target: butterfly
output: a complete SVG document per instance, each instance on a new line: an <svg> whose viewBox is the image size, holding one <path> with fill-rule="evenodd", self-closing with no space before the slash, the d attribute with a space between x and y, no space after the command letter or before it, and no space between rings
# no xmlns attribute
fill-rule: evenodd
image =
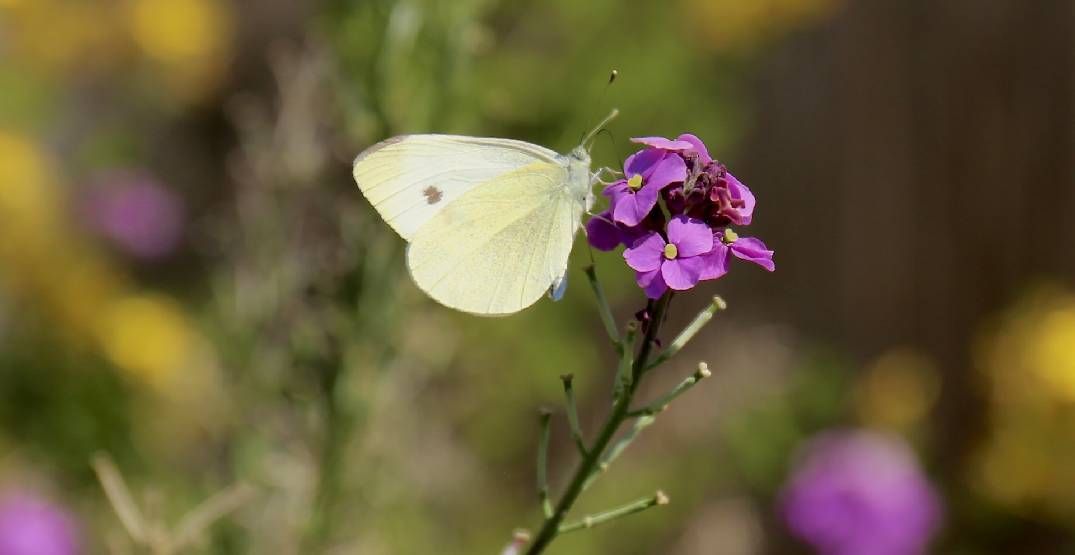
<svg viewBox="0 0 1075 555"><path fill-rule="evenodd" d="M416 285L437 302L454 309L480 315L498 316L515 313L533 304L547 292L554 298L562 296L571 248L583 216L593 204L591 162L587 142L616 114L615 110L568 154L560 154L547 148L519 140L435 134L400 135L375 144L357 156L352 172L360 190L388 225L407 241L406 263Z"/></svg>

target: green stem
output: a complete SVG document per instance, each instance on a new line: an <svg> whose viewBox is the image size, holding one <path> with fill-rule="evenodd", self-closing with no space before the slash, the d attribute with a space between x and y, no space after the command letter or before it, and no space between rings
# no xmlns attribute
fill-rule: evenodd
<svg viewBox="0 0 1075 555"><path fill-rule="evenodd" d="M573 374L560 375L563 385L565 397L566 410L572 437L581 456L585 457L587 451L579 422L575 398L573 388Z"/></svg>
<svg viewBox="0 0 1075 555"><path fill-rule="evenodd" d="M539 443L537 465L537 487L539 500L546 518L550 517L554 511L550 501L547 477L547 462L548 458L547 454L551 431L551 411L543 409L540 414L541 422L541 435Z"/></svg>
<svg viewBox="0 0 1075 555"><path fill-rule="evenodd" d="M557 504L551 517L547 518L527 551L527 555L537 555L543 552L559 532L561 524L582 491L585 484L598 465L605 450L628 415L630 404L639 382L638 378L647 366L670 299L672 294L666 294L658 301L649 305L651 318L651 322L645 334L631 372L633 377L630 387L626 388L620 401L614 405L612 412L601 429L592 447L577 467L567 488Z"/></svg>
<svg viewBox="0 0 1075 555"><path fill-rule="evenodd" d="M587 479L583 485L583 491L589 488L592 483L605 471L609 468L613 461L617 459L638 436L642 430L649 426L655 421L655 417L651 416L642 416L637 419L629 432L622 438L614 444L602 458L594 472ZM631 417L633 413L628 413L628 417Z"/></svg>
<svg viewBox="0 0 1075 555"><path fill-rule="evenodd" d="M634 352L635 340L639 325L637 321L631 320L627 325L623 343L621 345L621 358L618 367L614 385L613 386L613 398L614 402L618 403L626 390L631 387L633 380Z"/></svg>
<svg viewBox="0 0 1075 555"><path fill-rule="evenodd" d="M686 378L670 391L657 400L643 408L630 412L627 416L637 417L652 416L664 411L674 399L681 395L694 386L702 380L711 376L711 372L705 362L700 362L694 374Z"/></svg>
<svg viewBox="0 0 1075 555"><path fill-rule="evenodd" d="M619 349L621 348L616 324L609 304L601 286L597 278L594 266L591 264L584 269L596 299L601 320L612 343Z"/></svg>
<svg viewBox="0 0 1075 555"><path fill-rule="evenodd" d="M707 324L718 310L723 310L727 308L726 302L719 296L714 296L710 304L696 315L690 323L655 360L644 369L647 370L651 369L665 362L674 356Z"/></svg>
<svg viewBox="0 0 1075 555"><path fill-rule="evenodd" d="M585 516L581 520L559 526L558 533L562 534L581 529L588 529L607 522L642 511L654 506L665 505L669 503L669 499L662 491L658 491L652 496L646 497L613 509L603 512Z"/></svg>

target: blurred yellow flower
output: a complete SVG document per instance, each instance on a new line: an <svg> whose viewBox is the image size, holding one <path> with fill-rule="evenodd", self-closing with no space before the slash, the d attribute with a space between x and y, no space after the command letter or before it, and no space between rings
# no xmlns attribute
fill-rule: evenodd
<svg viewBox="0 0 1075 555"><path fill-rule="evenodd" d="M1053 310L1045 314L1032 333L1031 359L1032 365L1046 384L1055 390L1057 394L1075 402L1075 298L1069 297Z"/></svg>
<svg viewBox="0 0 1075 555"><path fill-rule="evenodd" d="M168 85L168 91L187 98L196 98L215 84L225 64L230 44L232 26L230 13L221 0L131 0L128 11L128 20L133 40L148 58L161 66L155 70Z"/></svg>
<svg viewBox="0 0 1075 555"><path fill-rule="evenodd" d="M694 31L701 41L712 48L720 50L752 46L828 16L843 4L842 0L686 0L686 12L692 14L687 20L695 27Z"/></svg>
<svg viewBox="0 0 1075 555"><path fill-rule="evenodd" d="M100 316L100 324L97 330L105 353L114 364L157 386L163 385L184 366L188 352L192 350L193 340L185 317L180 309L168 298L157 295L135 295L120 298L111 303Z"/></svg>
<svg viewBox="0 0 1075 555"><path fill-rule="evenodd" d="M116 59L116 54L122 50L122 33L117 33L118 17L112 4L88 1L32 0L0 0L0 8L4 8L6 18L11 22L10 31L12 54L35 68L47 71L77 69L82 72L88 67L106 65Z"/></svg>
<svg viewBox="0 0 1075 555"><path fill-rule="evenodd" d="M885 352L868 367L855 388L854 403L859 419L868 426L906 432L915 425L923 421L937 400L940 389L940 381L935 365L931 359L919 352L909 348L897 348Z"/></svg>
<svg viewBox="0 0 1075 555"><path fill-rule="evenodd" d="M1075 521L1075 459L1075 294L1047 288L1030 295L1002 317L995 328L981 337L977 349L977 363L988 379L992 428L975 459L975 482L985 495L1006 506L1022 512L1044 512L1047 516L1071 522Z"/></svg>
<svg viewBox="0 0 1075 555"><path fill-rule="evenodd" d="M133 0L130 9L130 23L134 39L148 56L166 63L181 63L197 59L204 59L218 53L222 47L226 27L226 14L219 2L212 0Z"/></svg>
<svg viewBox="0 0 1075 555"><path fill-rule="evenodd" d="M50 225L60 204L46 156L38 150L35 144L23 136L0 129L0 228L5 238L10 238L19 230L39 230ZM17 241L5 240L6 248L15 248Z"/></svg>

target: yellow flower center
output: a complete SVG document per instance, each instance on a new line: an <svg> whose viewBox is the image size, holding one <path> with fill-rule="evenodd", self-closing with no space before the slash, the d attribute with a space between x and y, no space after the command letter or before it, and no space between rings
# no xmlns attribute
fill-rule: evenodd
<svg viewBox="0 0 1075 555"><path fill-rule="evenodd" d="M642 187L643 183L643 179L640 174L636 174L627 179L627 184L630 189L637 191Z"/></svg>
<svg viewBox="0 0 1075 555"><path fill-rule="evenodd" d="M738 235L735 232L728 228L724 229L724 241L729 244L733 243L738 239Z"/></svg>
<svg viewBox="0 0 1075 555"><path fill-rule="evenodd" d="M675 259L678 255L678 249L676 245L670 243L665 245L663 252L665 258L670 260Z"/></svg>

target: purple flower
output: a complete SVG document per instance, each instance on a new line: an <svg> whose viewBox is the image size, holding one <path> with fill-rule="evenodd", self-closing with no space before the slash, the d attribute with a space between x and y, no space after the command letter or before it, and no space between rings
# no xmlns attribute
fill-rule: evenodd
<svg viewBox="0 0 1075 555"><path fill-rule="evenodd" d="M63 509L31 494L10 491L0 494L0 555L77 555L80 551L76 523Z"/></svg>
<svg viewBox="0 0 1075 555"><path fill-rule="evenodd" d="M749 189L730 173L725 171L722 177L715 186L710 189L710 199L716 206L716 215L725 217L732 223L739 225L749 225L752 221L752 215L756 201L754 196Z"/></svg>
<svg viewBox="0 0 1075 555"><path fill-rule="evenodd" d="M660 233L652 232L639 239L629 248L625 250L624 255L628 265L636 271L637 281L650 298L658 298L669 288L676 290L687 290L697 284L706 269L706 258L702 256L713 248L713 236L707 225L702 221L678 215L669 222L667 231L668 237L667 243Z"/></svg>
<svg viewBox="0 0 1075 555"><path fill-rule="evenodd" d="M761 240L751 237L740 237L730 229L726 228L715 232L713 249L703 257L706 259L706 269L700 279L705 280L717 279L728 272L729 257L733 255L740 259L752 262L771 272L776 270L773 260L774 251L768 250L766 246Z"/></svg>
<svg viewBox="0 0 1075 555"><path fill-rule="evenodd" d="M922 473L911 450L898 438L862 431L843 431L824 434L810 442L782 493L781 512L792 533L813 546L823 555L921 555L940 522L942 509L937 495Z"/></svg>
<svg viewBox="0 0 1075 555"><path fill-rule="evenodd" d="M760 239L738 236L729 226L745 226L751 224L756 201L752 192L720 163L712 158L703 142L694 135L685 133L674 139L659 137L638 137L631 140L647 147L627 158L624 165L624 178L606 187L603 193L611 199L609 209L591 218L585 227L590 245L600 250L612 250L622 244L628 247L624 255L629 266L636 270L636 280L650 298L657 298L669 289L688 290L702 280L717 279L727 273L731 255L755 263L770 271L774 271L773 254Z"/></svg>
<svg viewBox="0 0 1075 555"><path fill-rule="evenodd" d="M632 138L631 141L637 143L656 148L668 151L679 152L685 155L694 154L702 166L708 165L713 161L709 154L707 149L700 139L696 135L686 133L681 135L675 140L671 140L661 137L642 137Z"/></svg>
<svg viewBox="0 0 1075 555"><path fill-rule="evenodd" d="M130 173L118 173L111 176L89 193L84 204L84 213L91 228L128 254L137 258L152 259L161 258L173 251L181 239L184 221L184 208L178 196L149 177Z"/></svg>
<svg viewBox="0 0 1075 555"><path fill-rule="evenodd" d="M673 183L683 181L687 175L687 169L684 160L676 155L657 148L647 148L627 158L624 164L624 178L606 187L602 194L611 198L611 212L614 220L629 226L639 225L656 206L661 190Z"/></svg>

